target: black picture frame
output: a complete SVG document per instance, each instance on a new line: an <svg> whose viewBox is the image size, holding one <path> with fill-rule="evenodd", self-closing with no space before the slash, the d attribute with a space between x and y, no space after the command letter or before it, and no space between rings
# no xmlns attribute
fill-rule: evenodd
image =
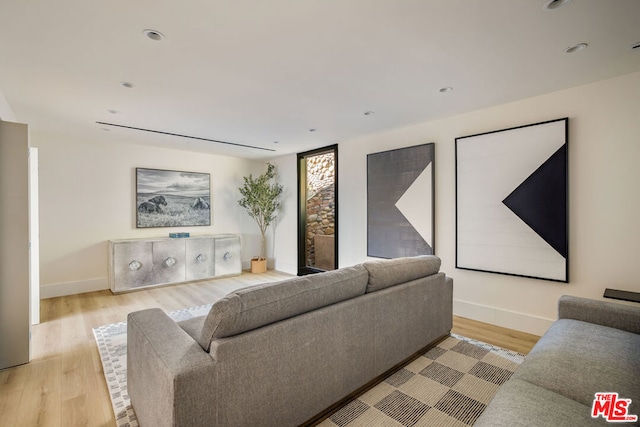
<svg viewBox="0 0 640 427"><path fill-rule="evenodd" d="M370 154L367 155L367 256L381 258L396 258L400 257L435 254L435 142Z"/></svg>
<svg viewBox="0 0 640 427"><path fill-rule="evenodd" d="M568 162L568 144L569 138L568 117L543 122L456 138L455 143L456 169L456 268L562 282L569 282L569 242L568 197L569 185Z"/></svg>
<svg viewBox="0 0 640 427"><path fill-rule="evenodd" d="M135 204L136 216L136 228L152 228L198 226L211 226L211 195L210 174L206 173L146 168L136 168L136 200Z"/></svg>

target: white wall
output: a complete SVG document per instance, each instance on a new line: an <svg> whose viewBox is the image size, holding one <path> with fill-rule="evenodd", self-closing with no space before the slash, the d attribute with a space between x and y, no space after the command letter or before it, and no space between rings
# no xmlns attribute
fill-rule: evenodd
<svg viewBox="0 0 640 427"><path fill-rule="evenodd" d="M192 235L203 234L236 233L242 235L243 267L259 248L259 230L237 202L239 196L238 189L245 174L260 172L263 168L263 163L241 159L113 142L76 140L58 135L32 133L31 145L39 148L40 214L40 257L42 298L90 291L107 288L107 240L113 239L164 236L173 231L189 231ZM212 226L200 227L135 229L135 167L205 172L211 174Z"/></svg>
<svg viewBox="0 0 640 427"><path fill-rule="evenodd" d="M276 166L277 174L277 181L283 185L283 192L281 196L282 204L277 218L277 222L272 225L270 232L272 252L275 256L275 268L280 271L292 274L297 274L297 267L298 263L297 252L297 156L293 154L270 161Z"/></svg>
<svg viewBox="0 0 640 427"><path fill-rule="evenodd" d="M609 287L640 292L638 253L637 246L640 241L640 198L637 186L640 181L640 168L637 164L640 158L640 72L520 101L345 142L339 145L339 263L341 267L366 261L366 154L435 141L436 229L436 254L442 258L442 270L454 279L454 312L458 315L541 335L556 317L557 299L564 293L600 299L605 288ZM545 121L569 116L569 192L570 214L569 284L455 269L455 137L463 136ZM283 219L276 230L276 263L296 263L295 189ZM295 155L277 159L280 174L288 179L285 184L295 185Z"/></svg>
<svg viewBox="0 0 640 427"><path fill-rule="evenodd" d="M0 88L0 120L7 121L15 122L16 118L3 93Z"/></svg>

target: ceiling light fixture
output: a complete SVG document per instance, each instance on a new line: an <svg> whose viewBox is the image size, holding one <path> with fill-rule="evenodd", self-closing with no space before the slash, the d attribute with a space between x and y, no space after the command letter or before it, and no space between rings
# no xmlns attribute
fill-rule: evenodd
<svg viewBox="0 0 640 427"><path fill-rule="evenodd" d="M155 41L160 41L166 38L161 32L151 29L144 29L143 34L148 38Z"/></svg>
<svg viewBox="0 0 640 427"><path fill-rule="evenodd" d="M564 52L569 54L577 52L583 50L588 47L588 44L586 43L579 43L577 44L572 46L565 49Z"/></svg>
<svg viewBox="0 0 640 427"><path fill-rule="evenodd" d="M365 111L364 114L366 116L374 115L376 113L373 111Z"/></svg>
<svg viewBox="0 0 640 427"><path fill-rule="evenodd" d="M314 128L310 128L309 131L310 132L315 132L318 130Z"/></svg>
<svg viewBox="0 0 640 427"><path fill-rule="evenodd" d="M124 81L126 82L121 82L121 86L129 89L136 87L134 86L136 85L130 82L128 82Z"/></svg>
<svg viewBox="0 0 640 427"><path fill-rule="evenodd" d="M440 93L445 93L450 92L454 89L451 87L444 87L440 89L439 90Z"/></svg>
<svg viewBox="0 0 640 427"><path fill-rule="evenodd" d="M571 2L571 0L549 0L543 7L543 9L548 10L555 10L565 6Z"/></svg>
<svg viewBox="0 0 640 427"><path fill-rule="evenodd" d="M118 114L118 111L114 109L108 109L107 112L111 114Z"/></svg>

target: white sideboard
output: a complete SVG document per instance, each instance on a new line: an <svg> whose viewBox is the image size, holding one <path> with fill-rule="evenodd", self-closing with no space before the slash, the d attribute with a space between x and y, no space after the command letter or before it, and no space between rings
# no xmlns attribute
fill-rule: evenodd
<svg viewBox="0 0 640 427"><path fill-rule="evenodd" d="M240 274L242 270L240 252L240 235L212 235L177 238L125 239L109 241L109 282L111 291L115 293L154 286Z"/></svg>

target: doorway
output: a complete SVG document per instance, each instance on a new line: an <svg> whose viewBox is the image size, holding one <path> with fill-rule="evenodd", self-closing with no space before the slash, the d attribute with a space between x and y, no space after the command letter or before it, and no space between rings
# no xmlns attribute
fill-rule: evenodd
<svg viewBox="0 0 640 427"><path fill-rule="evenodd" d="M310 274L333 270L338 268L338 145L323 148L303 153L297 154L298 164L298 275Z"/></svg>

